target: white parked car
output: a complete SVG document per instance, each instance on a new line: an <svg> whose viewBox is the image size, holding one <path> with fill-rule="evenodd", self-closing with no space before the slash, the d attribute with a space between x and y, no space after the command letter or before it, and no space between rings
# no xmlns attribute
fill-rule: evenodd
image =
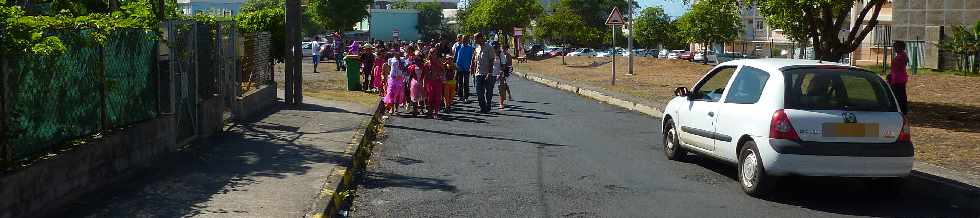
<svg viewBox="0 0 980 218"><path fill-rule="evenodd" d="M677 96L666 105L662 122L664 135L664 152L669 159L683 159L688 151L736 164L738 169L738 180L745 192L754 196L762 195L772 188L777 177L788 175L850 177L865 177L876 186L896 190L913 167L914 149L911 139L908 120L904 117L889 86L876 73L835 63L793 59L744 59L722 63L712 69L689 90L681 86L674 91Z"/></svg>
<svg viewBox="0 0 980 218"><path fill-rule="evenodd" d="M600 51L596 53L596 57L609 57L611 56L613 51L611 50L603 50L605 51Z"/></svg>
<svg viewBox="0 0 980 218"><path fill-rule="evenodd" d="M580 48L576 50L567 54L566 56L584 56L591 57L596 55L596 52L593 50L589 48Z"/></svg>
<svg viewBox="0 0 980 218"><path fill-rule="evenodd" d="M669 59L678 59L679 55L679 53L675 52L671 52L667 54L666 58Z"/></svg>

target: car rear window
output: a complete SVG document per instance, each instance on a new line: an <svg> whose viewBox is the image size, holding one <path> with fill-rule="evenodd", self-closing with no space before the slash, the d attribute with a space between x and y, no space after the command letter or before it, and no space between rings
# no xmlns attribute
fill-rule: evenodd
<svg viewBox="0 0 980 218"><path fill-rule="evenodd" d="M893 96L882 79L875 74L862 70L850 68L813 68L800 68L785 70L786 86L785 107L789 109L814 110L837 110L897 112Z"/></svg>

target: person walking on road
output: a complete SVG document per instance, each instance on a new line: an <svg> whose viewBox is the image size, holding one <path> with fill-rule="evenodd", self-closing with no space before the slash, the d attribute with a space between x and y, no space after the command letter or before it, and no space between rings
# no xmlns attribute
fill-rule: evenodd
<svg viewBox="0 0 980 218"><path fill-rule="evenodd" d="M470 67L474 73L475 77L478 99L481 113L489 113L492 103L493 91L495 79L493 76L493 65L496 53L492 47L485 42L484 37L481 33L476 33L474 37L476 44L476 48L474 52L474 57L473 62Z"/></svg>
<svg viewBox="0 0 980 218"><path fill-rule="evenodd" d="M508 47L507 43L502 43L503 45L501 49L497 50L499 55L497 56L499 61L499 65L494 65L499 67L498 76L499 86L498 84L499 92L499 100L500 110L505 110L505 100L509 99L512 100L512 98L507 80L512 70L512 57L507 51Z"/></svg>
<svg viewBox="0 0 980 218"><path fill-rule="evenodd" d="M421 62L418 59L418 57L414 57L407 68L408 78L410 78L409 86L410 92L410 103L411 111L412 115L416 115L425 108L424 105L426 101L426 90L422 83L424 83L426 74L422 68Z"/></svg>
<svg viewBox="0 0 980 218"><path fill-rule="evenodd" d="M426 72L425 89L427 96L426 96L429 114L434 119L439 119L439 110L441 109L443 85L446 61L441 58L439 53L436 48L431 48L428 52L428 59L424 65L424 72Z"/></svg>
<svg viewBox="0 0 980 218"><path fill-rule="evenodd" d="M359 58L361 61L361 68L360 75L363 79L362 80L362 86L364 92L370 91L373 84L371 79L373 75L374 63L377 61L373 52L373 47L370 43L366 43L362 46L363 52L361 52Z"/></svg>
<svg viewBox="0 0 980 218"><path fill-rule="evenodd" d="M465 104L470 94L469 91L469 83L470 81L469 76L473 59L474 47L466 43L466 38L464 35L461 41L456 43L461 43L454 53L455 63L457 67L456 78L458 100Z"/></svg>
<svg viewBox="0 0 980 218"><path fill-rule="evenodd" d="M451 61L452 56L446 54L446 63L444 71L444 76L443 101L443 107L446 113L450 112L452 110L453 100L455 96L456 88L457 85L456 80L456 74L457 70L454 61Z"/></svg>
<svg viewBox="0 0 980 218"><path fill-rule="evenodd" d="M379 49L374 59L374 66L372 78L372 83L373 87L377 90L380 96L385 96L386 84L386 79L385 72L387 72L385 68L385 64L387 56L388 56L386 51L383 47L379 47Z"/></svg>
<svg viewBox="0 0 980 218"><path fill-rule="evenodd" d="M406 75L406 69L407 67L399 52L393 52L393 57L389 59L385 65L390 69L388 77L387 92L384 99L385 104L389 114L394 114L398 111L398 107L404 103L405 103L404 88L404 82Z"/></svg>
<svg viewBox="0 0 980 218"><path fill-rule="evenodd" d="M906 53L906 43L903 41L895 41L893 45L895 53L895 56L891 65L890 72L887 77L887 80L897 99L900 108L903 114L908 114L908 103L906 85L908 81L908 76L906 68L908 57Z"/></svg>

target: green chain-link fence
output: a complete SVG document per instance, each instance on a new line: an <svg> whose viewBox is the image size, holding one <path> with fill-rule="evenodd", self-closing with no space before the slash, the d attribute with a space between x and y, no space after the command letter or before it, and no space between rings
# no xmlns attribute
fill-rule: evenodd
<svg viewBox="0 0 980 218"><path fill-rule="evenodd" d="M20 159L49 151L68 140L95 133L107 128L124 126L157 117L157 92L154 59L157 37L155 32L143 30L123 30L112 33L104 46L93 42L84 31L78 33L61 35L69 51L59 56L50 57L32 56L8 57L7 77L8 93L7 112L6 145L12 147L14 159Z"/></svg>

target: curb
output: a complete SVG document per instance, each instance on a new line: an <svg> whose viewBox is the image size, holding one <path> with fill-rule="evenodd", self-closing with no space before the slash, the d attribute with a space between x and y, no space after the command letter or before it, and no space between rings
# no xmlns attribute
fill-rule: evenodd
<svg viewBox="0 0 980 218"><path fill-rule="evenodd" d="M383 105L380 101L373 114L371 119L363 128L360 133L356 133L352 139L356 146L349 146L345 154L351 156L351 162L349 166L339 166L335 168L315 198L312 208L305 216L311 218L334 217L347 217L347 211L340 210L350 206L351 200L356 192L356 182L365 168L374 146L374 141L379 134L383 132L383 122L382 118L384 109Z"/></svg>
<svg viewBox="0 0 980 218"><path fill-rule="evenodd" d="M951 199L956 202L964 203L966 205L957 205L970 209L980 210L980 178L972 178L972 176L965 176L961 173L923 162L915 162L915 167L909 176L910 180L910 185L906 187L921 193L927 193L932 196ZM516 71L513 74L541 84L561 90L567 91L605 103L625 109L639 112L654 117L659 118L663 118L663 112L654 107L617 98L602 92L579 87L575 85L559 81L553 80L530 74Z"/></svg>
<svg viewBox="0 0 980 218"><path fill-rule="evenodd" d="M563 82L549 79L525 73L515 71L513 74L538 83L554 88L574 93L578 95L590 98L601 102L620 107L624 109L635 111L655 117L663 117L663 112L655 107L618 98L604 93L600 91L593 90L586 88L579 87L573 84Z"/></svg>

